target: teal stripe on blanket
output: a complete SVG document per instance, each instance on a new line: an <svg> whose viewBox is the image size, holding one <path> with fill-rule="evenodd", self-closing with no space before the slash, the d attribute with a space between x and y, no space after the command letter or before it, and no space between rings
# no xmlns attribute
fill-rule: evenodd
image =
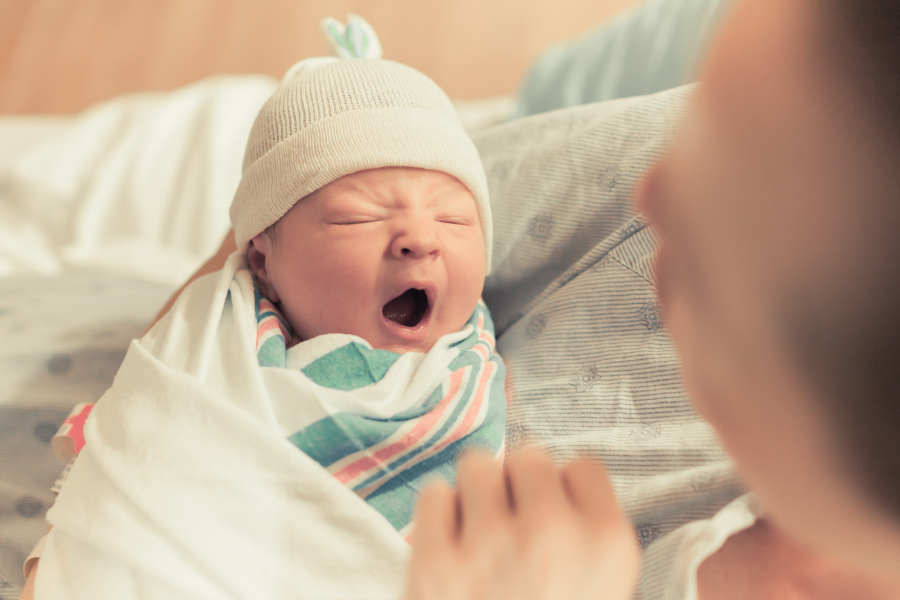
<svg viewBox="0 0 900 600"><path fill-rule="evenodd" d="M273 367L284 367L286 362L286 348L283 339L269 338L258 348L257 354L260 366Z"/></svg>
<svg viewBox="0 0 900 600"><path fill-rule="evenodd" d="M301 371L317 384L334 389L347 390L357 389L380 381L391 367L401 355L390 351L373 349L357 342L352 342L327 354L304 368Z"/></svg>

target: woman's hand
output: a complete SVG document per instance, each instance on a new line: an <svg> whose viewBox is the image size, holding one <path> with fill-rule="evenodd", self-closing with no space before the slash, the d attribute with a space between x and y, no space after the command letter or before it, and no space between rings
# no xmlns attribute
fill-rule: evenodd
<svg viewBox="0 0 900 600"><path fill-rule="evenodd" d="M556 599L630 599L639 568L639 553L633 529L618 506L604 468L597 463L582 461L557 469L545 454L526 450L510 457L503 468L490 456L472 453L461 459L457 473L457 492L446 485L434 484L423 491L418 504L406 596L407 600Z"/></svg>

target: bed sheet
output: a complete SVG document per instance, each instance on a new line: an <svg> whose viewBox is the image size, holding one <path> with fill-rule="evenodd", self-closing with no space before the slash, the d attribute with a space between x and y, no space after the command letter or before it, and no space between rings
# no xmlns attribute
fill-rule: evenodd
<svg viewBox="0 0 900 600"><path fill-rule="evenodd" d="M260 76L220 76L206 79L170 93L141 93L116 98L60 123L53 133L39 132L36 141L0 161L0 274L39 272L50 275L72 268L92 269L171 284L182 281L217 248L229 227L227 209L237 185L245 142L255 115L276 84L272 78ZM0 118L0 138L17 129L24 137L26 116Z"/></svg>
<svg viewBox="0 0 900 600"><path fill-rule="evenodd" d="M0 457L0 599L17 598L23 583L22 564L35 542L48 528L43 516L55 500L49 490L63 467L50 447L51 438L76 402L95 402L111 384L131 339L141 335L151 317L174 290L171 286L98 273L68 273L51 277L27 274L0 278Z"/></svg>

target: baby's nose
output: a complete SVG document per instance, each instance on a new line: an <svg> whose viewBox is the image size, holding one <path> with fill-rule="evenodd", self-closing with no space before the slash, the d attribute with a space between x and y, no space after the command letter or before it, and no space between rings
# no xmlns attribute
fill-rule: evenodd
<svg viewBox="0 0 900 600"><path fill-rule="evenodd" d="M411 223L396 235L392 243L392 254L397 258L414 258L437 257L440 253L439 243L432 224L420 221Z"/></svg>

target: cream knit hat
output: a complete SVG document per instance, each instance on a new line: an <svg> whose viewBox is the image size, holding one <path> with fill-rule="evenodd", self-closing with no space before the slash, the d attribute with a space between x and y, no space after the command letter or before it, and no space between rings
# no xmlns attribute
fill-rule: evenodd
<svg viewBox="0 0 900 600"><path fill-rule="evenodd" d="M238 247L243 250L251 239L279 220L297 201L342 176L368 169L397 166L436 170L452 175L468 187L475 199L484 233L488 273L491 265L492 226L486 178L477 149L463 128L455 110L445 93L430 79L414 69L388 60L364 58L350 59L323 57L300 61L288 71L279 87L261 109L251 130L243 164L243 175L231 206L230 213Z"/></svg>

